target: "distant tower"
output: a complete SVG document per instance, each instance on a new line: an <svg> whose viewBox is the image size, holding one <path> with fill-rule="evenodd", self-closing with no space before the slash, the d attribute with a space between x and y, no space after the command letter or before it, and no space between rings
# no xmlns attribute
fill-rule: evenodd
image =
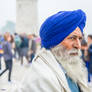
<svg viewBox="0 0 92 92"><path fill-rule="evenodd" d="M16 32L19 33L24 33L24 32L28 34L32 34L33 33L37 34L38 32L38 17L37 4L37 0L16 0L16 5L17 9L16 13L17 11L16 22Z"/></svg>

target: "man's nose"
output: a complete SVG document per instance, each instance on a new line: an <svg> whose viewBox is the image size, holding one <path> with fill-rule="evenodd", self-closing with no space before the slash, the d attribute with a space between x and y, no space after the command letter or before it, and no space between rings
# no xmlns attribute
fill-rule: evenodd
<svg viewBox="0 0 92 92"><path fill-rule="evenodd" d="M75 48L80 49L81 49L81 43L79 39L76 39Z"/></svg>

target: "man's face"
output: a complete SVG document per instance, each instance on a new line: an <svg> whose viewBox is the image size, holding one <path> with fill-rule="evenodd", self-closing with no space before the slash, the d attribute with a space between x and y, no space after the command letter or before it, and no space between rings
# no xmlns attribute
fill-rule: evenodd
<svg viewBox="0 0 92 92"><path fill-rule="evenodd" d="M84 64L82 60L79 56L79 51L81 50L78 50L82 48L81 47L82 34L79 28L75 28L77 29L73 32L58 45L51 49L52 54L53 54L56 59L62 66L65 70L67 74L72 80L76 82L80 80L84 79L84 78L86 74Z"/></svg>
<svg viewBox="0 0 92 92"><path fill-rule="evenodd" d="M76 49L81 49L81 47L82 35L81 31L79 27L77 27L72 33L63 40L60 44L64 46L67 50Z"/></svg>

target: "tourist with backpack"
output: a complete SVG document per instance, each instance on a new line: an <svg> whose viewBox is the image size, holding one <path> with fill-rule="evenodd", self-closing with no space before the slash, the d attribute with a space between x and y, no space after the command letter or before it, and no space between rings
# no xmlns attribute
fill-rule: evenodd
<svg viewBox="0 0 92 92"><path fill-rule="evenodd" d="M15 36L14 37L15 47L14 52L15 50L15 56L17 59L17 55L19 60L20 56L20 48L22 41L20 36L16 33L14 34Z"/></svg>

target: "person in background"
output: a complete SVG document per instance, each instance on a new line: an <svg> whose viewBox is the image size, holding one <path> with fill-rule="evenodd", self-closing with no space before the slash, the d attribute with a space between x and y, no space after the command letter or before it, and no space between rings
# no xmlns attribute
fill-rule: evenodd
<svg viewBox="0 0 92 92"><path fill-rule="evenodd" d="M29 46L28 48L29 41L28 38L26 34L22 34L21 37L21 42L20 49L20 53L21 65L23 65L23 58L24 56L29 64L28 54L28 50Z"/></svg>
<svg viewBox="0 0 92 92"><path fill-rule="evenodd" d="M89 47L92 43L92 35L91 34L89 35L88 36L87 38L88 44Z"/></svg>
<svg viewBox="0 0 92 92"><path fill-rule="evenodd" d="M3 44L4 39L2 35L0 35L0 73L2 70L1 57L2 57L4 52L3 49L2 42Z"/></svg>
<svg viewBox="0 0 92 92"><path fill-rule="evenodd" d="M82 56L81 57L85 63L88 71L88 82L90 82L90 78L89 65L89 61L88 48L88 44L84 38L81 43L81 48Z"/></svg>
<svg viewBox="0 0 92 92"><path fill-rule="evenodd" d="M31 35L29 42L29 55L30 53L29 57L30 57L29 63L32 63L33 57L34 59L36 52L37 48L36 44L37 45L35 40L35 36L33 35Z"/></svg>
<svg viewBox="0 0 92 92"><path fill-rule="evenodd" d="M11 82L11 74L12 70L13 60L12 61L13 57L12 51L11 40L11 35L8 33L7 32L4 36L4 40L6 41L3 42L3 46L4 54L3 55L5 63L6 68L1 72L3 73L0 73L0 77L8 70L9 70L8 77L8 81Z"/></svg>
<svg viewBox="0 0 92 92"><path fill-rule="evenodd" d="M22 48L20 48L22 40L21 42L21 39L20 34L19 36L16 32L14 35L15 48L14 50L15 52L15 58L19 60L20 60L20 49Z"/></svg>
<svg viewBox="0 0 92 92"><path fill-rule="evenodd" d="M88 46L88 52L89 64L88 70L90 71L88 71L89 75L89 80L87 81L91 82L92 72L92 35L88 35L88 44L89 48Z"/></svg>
<svg viewBox="0 0 92 92"><path fill-rule="evenodd" d="M86 61L88 61L87 59L87 55L88 45L85 39L83 39L81 43L81 48L82 56L81 57L86 64Z"/></svg>

